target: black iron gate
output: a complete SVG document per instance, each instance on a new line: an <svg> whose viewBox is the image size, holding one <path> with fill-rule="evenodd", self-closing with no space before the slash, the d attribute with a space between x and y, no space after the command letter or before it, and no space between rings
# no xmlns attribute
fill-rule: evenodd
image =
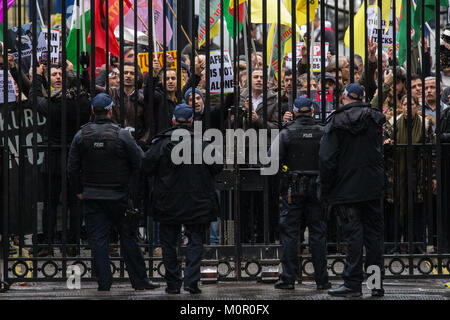
<svg viewBox="0 0 450 320"><path fill-rule="evenodd" d="M387 194L384 203L386 230L385 253L386 277L447 277L450 266L448 206L448 145L442 139L444 109L439 107L443 86L442 80L448 73L448 50L440 41L450 40L450 28L446 36L439 0L417 8L422 11L420 44L430 37L429 47L421 46L421 77L412 74L419 61L414 56L415 45L392 32L391 43L406 42L406 69L398 68L399 61L391 56L385 65L382 40L371 53L372 39L383 39L384 28L363 29L363 52L359 50L361 28L356 19L359 8L366 8L362 21L366 22L370 11L389 2L395 14L399 3L395 1L319 1L316 23L312 8L317 1L279 1L263 0L199 1L163 0L158 1L76 0L72 19L79 21L68 25L66 20L68 0L61 0L61 22L56 32L60 35L45 37L46 55L39 37L43 30L58 24L51 10L41 11L36 1L17 0L8 12L8 0L1 0L3 8L3 78L1 113L2 155L1 167L2 187L2 277L5 282L66 281L68 265L80 265L83 280L93 279L90 250L83 230L82 203L73 200L66 173L67 152L73 135L70 131L84 123L81 104L73 119L68 116L68 106L82 94L92 96L99 92L118 92L119 123L135 132L139 130L137 120L129 120L128 107L134 108L134 119L138 119L140 108L153 111L145 113L142 126L153 136L160 125L154 111L156 107L167 109L172 101L182 102L183 85L203 81L204 111L203 128L225 129L251 128L253 120L241 101L244 90L251 93L256 90L252 78L254 69L262 69L262 129L281 128L284 114L298 95L313 97L322 108L316 117L324 122L330 107L338 109L344 84L360 81L365 83L367 98L375 96L373 84L378 83L377 99L373 104L392 119L385 131L386 146ZM279 270L280 248L277 229L279 210L278 178L260 175L261 164L232 164L217 178L217 187L221 200L221 216L218 222L219 241L206 246L202 269L203 281L234 280L276 280ZM162 279L164 268L158 250L158 226L148 214L148 200L143 200L146 217L138 231L150 278ZM346 247L342 239L339 225L332 213L328 220L329 275L338 277L342 274ZM296 36L291 36L291 76L297 90L282 90L286 76L283 43L288 26L311 20ZM406 126L399 125L402 116L414 110L416 98L422 101L418 105L422 119L426 119L429 111L435 118L420 122L421 139L416 141L410 116L405 117ZM123 280L127 275L116 238L111 237L112 268L116 279ZM308 246L308 233L304 231L299 259L303 277L312 277L313 271ZM402 12L406 19L406 34L410 35L414 25L410 1L404 0ZM425 108L427 83L434 82L436 109ZM323 79L334 77L335 88L316 91L316 73ZM386 93L382 89L388 70L392 70L393 83ZM17 95L9 98L8 71L17 87ZM424 11L434 7L434 29L430 27ZM60 88L54 87L52 70L61 70ZM275 116L269 114L269 96L277 99ZM134 84L124 77L127 67L134 68ZM426 60L433 48L434 79ZM152 54L162 52L158 70L152 62ZM206 61L206 70L199 70L196 61L202 55ZM155 90L162 90L168 99L155 101ZM306 47L297 63L297 43ZM215 123L213 115L217 106L224 109ZM176 89L167 86L173 73L176 78ZM343 45L346 26L349 30L348 48ZM31 17L23 17L23 7L31 7ZM413 83L423 87L421 96L413 90ZM56 103L61 112L46 112ZM56 57L51 53L59 44L60 52ZM84 40L91 29L90 45ZM71 65L51 66L70 60ZM234 73L230 82L226 76L231 69ZM268 44L269 34L278 40ZM249 105L256 99L249 93ZM31 52L24 49L26 43L31 45ZM261 32L261 42L253 35ZM205 10L196 16L198 6ZM199 45L199 37L204 39L205 45ZM382 70L375 79L374 70ZM281 12L292 13L287 19ZM216 56L222 57L217 68ZM180 242L181 258L184 246ZM405 113L399 104L404 102Z"/></svg>

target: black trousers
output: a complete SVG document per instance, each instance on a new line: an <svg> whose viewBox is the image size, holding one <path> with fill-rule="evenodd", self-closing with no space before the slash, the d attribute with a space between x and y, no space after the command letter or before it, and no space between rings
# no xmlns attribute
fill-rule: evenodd
<svg viewBox="0 0 450 320"><path fill-rule="evenodd" d="M112 226L116 227L120 235L121 254L124 258L130 281L133 287L141 285L147 279L146 269L143 255L141 250L138 245L136 231L129 228L124 220L124 214L129 205L125 196L122 200L83 200L83 206L85 217L86 228L90 245L92 250L93 264L99 287L103 289L110 289L112 282L111 268L108 249L110 231Z"/></svg>
<svg viewBox="0 0 450 320"><path fill-rule="evenodd" d="M345 286L354 290L360 291L362 288L362 283L364 278L363 269L363 247L366 247L366 253L365 268L372 265L379 266L382 276L384 273L384 262L383 258L384 244L384 224L381 206L381 200L374 200L370 201L336 206L339 220L342 225L345 240L348 245L346 260L343 277Z"/></svg>
<svg viewBox="0 0 450 320"><path fill-rule="evenodd" d="M44 243L53 244L56 232L57 214L57 210L62 191L62 176L53 174L42 174L44 190L44 204L42 221L43 225ZM67 185L67 202L69 226L67 236L67 241L74 244L77 240L75 235L79 234L82 220L81 217L81 213L80 202L76 196L76 192L70 188L69 182Z"/></svg>
<svg viewBox="0 0 450 320"><path fill-rule="evenodd" d="M160 223L160 239L162 250L162 256L165 269L165 279L169 288L174 289L178 289L182 286L181 270L181 266L178 260L176 248L181 236L181 224L168 224ZM188 239L188 243L186 247L186 265L184 271L184 287L191 287L196 286L201 277L201 270L200 270L203 251L203 243L204 233L207 227L206 225L185 225L186 231L186 235Z"/></svg>
<svg viewBox="0 0 450 320"><path fill-rule="evenodd" d="M284 282L294 284L297 276L299 267L298 258L298 244L300 225L302 220L306 220L309 232L309 242L314 269L314 276L316 284L320 285L328 283L326 240L327 232L327 228L321 204L317 201L300 201L289 204L286 196L283 196L282 204L283 208L279 221L280 235L283 252L281 259L283 270L281 278Z"/></svg>

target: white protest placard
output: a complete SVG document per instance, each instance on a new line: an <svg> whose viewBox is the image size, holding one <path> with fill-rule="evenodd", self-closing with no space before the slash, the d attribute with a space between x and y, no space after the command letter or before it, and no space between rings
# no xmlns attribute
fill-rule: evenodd
<svg viewBox="0 0 450 320"><path fill-rule="evenodd" d="M16 91L15 87L14 82L9 72L8 73L8 102L15 102L16 100ZM0 104L4 103L4 87L3 70L0 70Z"/></svg>
<svg viewBox="0 0 450 320"><path fill-rule="evenodd" d="M317 42L318 43L313 43L311 44L312 54L312 61L311 68L313 72L321 72L321 43ZM302 49L305 45L305 43L300 43L298 44L297 45L296 60L296 64L297 66L301 58L302 50ZM292 53L288 53L287 55L286 66L287 69L292 69ZM325 53L326 51L325 57L327 57L327 54L329 50L329 42L325 43ZM328 61L326 58L325 63L325 67L329 66L328 65Z"/></svg>
<svg viewBox="0 0 450 320"><path fill-rule="evenodd" d="M210 53L210 94L221 94L221 81L223 75L224 86L224 93L233 92L234 88L233 81L233 68L230 57L228 51L224 51L223 57L220 51L215 51ZM224 62L223 74L222 76L222 67L221 69L222 57Z"/></svg>
<svg viewBox="0 0 450 320"><path fill-rule="evenodd" d="M42 29L40 36L39 34L37 49L36 48L37 56L37 60L41 59L43 51L48 53L46 54L50 54L51 63L55 63L59 60L60 44L60 31L58 30L51 29L50 36L51 36L50 43L50 48L48 48L48 33L47 29ZM47 59L45 56L42 58Z"/></svg>
<svg viewBox="0 0 450 320"><path fill-rule="evenodd" d="M372 6L367 9L367 22L368 38L372 40L374 43L378 43L378 29L379 23L378 8ZM393 45L393 27L391 22L387 33L385 33L386 27L386 22L381 18L382 28L382 45L383 51L387 52L388 48ZM390 22L393 18L393 11L391 8L390 15Z"/></svg>

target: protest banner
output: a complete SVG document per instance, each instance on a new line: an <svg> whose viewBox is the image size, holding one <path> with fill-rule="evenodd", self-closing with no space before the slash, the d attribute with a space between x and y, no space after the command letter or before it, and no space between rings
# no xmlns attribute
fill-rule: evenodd
<svg viewBox="0 0 450 320"><path fill-rule="evenodd" d="M51 63L55 63L59 61L60 45L60 31L55 29L51 29L50 36L51 36L50 41L50 48L48 48L48 29L42 29L41 33L39 36L36 51L38 62L41 58L44 51L45 52L50 53L50 57ZM47 59L45 56L43 59Z"/></svg>
<svg viewBox="0 0 450 320"><path fill-rule="evenodd" d="M233 68L230 57L228 51L224 51L223 57L220 51L214 51L210 53L210 94L221 94L221 81L223 76L224 88L224 93L233 92L234 88L233 81ZM222 62L222 56L224 62L223 75L222 74L222 70L221 66Z"/></svg>
<svg viewBox="0 0 450 320"><path fill-rule="evenodd" d="M138 64L140 68L143 75L145 76L149 71L150 62L148 58L148 53L139 53L138 56ZM176 50L174 51L167 51L165 52L170 54L174 60L174 64L171 68L176 70L177 68L177 52ZM163 52L157 52L157 57L161 66L163 65ZM152 56L154 59L154 52Z"/></svg>
<svg viewBox="0 0 450 320"><path fill-rule="evenodd" d="M322 71L321 70L321 44L317 42L318 43L313 43L311 44L312 52L312 62L311 67L312 71L317 73ZM299 43L298 45L297 43L296 60L296 64L297 66L301 58L301 55L302 49L305 45L305 43ZM292 53L288 53L287 55L286 64L286 68L291 69L292 69ZM325 43L325 53L326 51L325 57L326 57L329 50L329 42ZM326 60L325 63L325 67L329 66L328 65L328 60Z"/></svg>
<svg viewBox="0 0 450 320"><path fill-rule="evenodd" d="M13 79L12 78L9 72L8 73L8 102L15 102L16 100L16 90ZM4 104L4 85L3 70L0 70L0 104Z"/></svg>
<svg viewBox="0 0 450 320"><path fill-rule="evenodd" d="M374 43L378 43L379 17L378 19L377 7L369 7L367 10L367 20L368 36L369 40L371 39ZM383 19L381 19L382 27L382 45L383 51L387 52L388 48L393 45L393 27L391 23L387 33L385 33L386 27L386 21ZM390 17L391 22L393 18L393 11L391 8Z"/></svg>

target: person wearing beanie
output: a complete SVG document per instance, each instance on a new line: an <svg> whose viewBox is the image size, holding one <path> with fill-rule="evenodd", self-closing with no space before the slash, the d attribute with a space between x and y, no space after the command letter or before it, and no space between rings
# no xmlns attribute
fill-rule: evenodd
<svg viewBox="0 0 450 320"><path fill-rule="evenodd" d="M93 261L99 291L109 291L113 281L108 253L108 240L111 227L114 226L120 234L121 248L132 287L136 290L156 289L160 285L152 282L148 279L143 256L137 241L137 228L125 214L129 212L129 200L136 204L138 196L138 183L143 153L128 130L121 128L111 120L115 104L109 94L101 93L92 98L92 112L95 117L93 122L88 123L79 130L74 139L70 149L67 170L70 185L76 192L78 198L83 201L83 208L89 243L92 249Z"/></svg>
<svg viewBox="0 0 450 320"><path fill-rule="evenodd" d="M194 119L194 113L191 107L185 104L176 105L173 114L173 127L162 132L154 138L143 159L143 172L154 181L151 197L152 216L159 224L160 239L162 250L162 257L165 269L166 290L167 294L179 294L181 287L184 282L184 290L193 294L198 294L202 291L198 286L201 277L200 268L202 259L204 234L212 221L216 221L219 210L219 204L218 197L215 191L215 175L221 172L223 165L199 163L193 163L195 148L190 146L196 144L192 126ZM184 224L188 241L186 252L186 265L184 271L184 281L181 277L181 268L177 256L177 245L182 228ZM200 142L204 149L208 145L204 142ZM185 149L186 143L189 148Z"/></svg>
<svg viewBox="0 0 450 320"><path fill-rule="evenodd" d="M316 122L313 117L313 103L309 98L300 97L295 100L293 107L294 120L285 126L271 147L271 153L277 143L280 167L282 168L281 179L282 211L279 220L280 237L283 253L281 261L283 270L279 280L275 285L275 289L293 290L299 273L298 264L298 244L300 225L302 221L306 221L308 227L310 239L310 245L316 285L318 290L324 290L332 288L328 278L326 251L326 240L327 230L326 219L322 216L323 209L317 196L317 179L319 171L318 162L318 155L320 140L324 132L324 127Z"/></svg>
<svg viewBox="0 0 450 320"><path fill-rule="evenodd" d="M194 121L201 121L206 120L206 112L205 99L203 93L197 88L195 88L195 95L193 95L192 87L187 89L184 96L185 103L194 108ZM224 105L222 106L210 105L210 117L209 128L221 129L222 125L225 121L227 117L227 113L229 109L233 104L234 95L232 94L225 95ZM194 101L192 101L192 96L195 96Z"/></svg>

